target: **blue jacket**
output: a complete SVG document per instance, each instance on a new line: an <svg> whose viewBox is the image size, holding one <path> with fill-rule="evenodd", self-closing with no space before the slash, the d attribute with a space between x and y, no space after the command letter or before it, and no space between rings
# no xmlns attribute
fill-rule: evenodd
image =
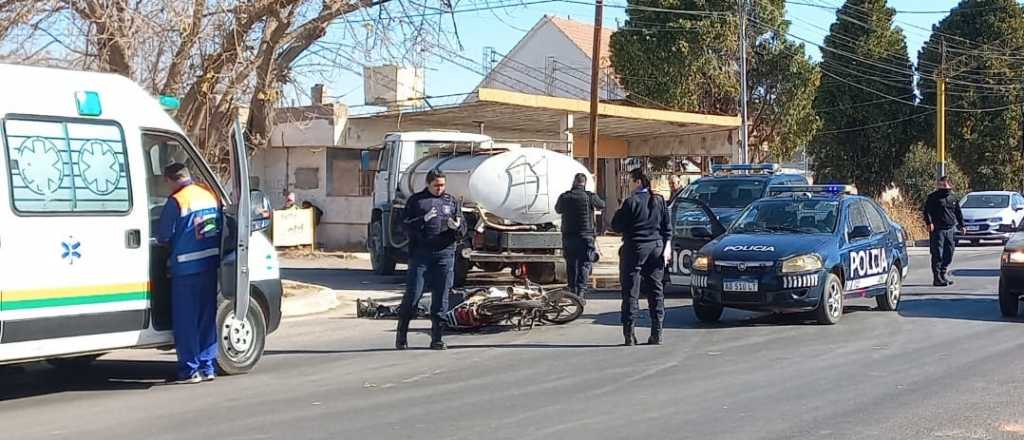
<svg viewBox="0 0 1024 440"><path fill-rule="evenodd" d="M658 242L667 243L671 237L671 232L669 220L669 213L665 201L660 195L652 194L646 188L635 192L623 202L621 208L614 214L611 225L613 230L623 235L623 243L643 243Z"/></svg>
<svg viewBox="0 0 1024 440"><path fill-rule="evenodd" d="M421 251L432 252L455 248L455 244L462 239L467 230L466 222L462 214L460 205L451 194L444 193L439 196L434 196L426 189L411 196L406 203L404 224L410 240L410 249L414 251ZM449 225L449 218L459 223L454 230ZM433 211L429 219L424 218Z"/></svg>
<svg viewBox="0 0 1024 440"><path fill-rule="evenodd" d="M186 275L219 269L222 222L221 212L218 200L213 193L197 184L189 184L173 194L168 198L161 215L157 239L159 243L169 246L171 251L168 264L170 276Z"/></svg>

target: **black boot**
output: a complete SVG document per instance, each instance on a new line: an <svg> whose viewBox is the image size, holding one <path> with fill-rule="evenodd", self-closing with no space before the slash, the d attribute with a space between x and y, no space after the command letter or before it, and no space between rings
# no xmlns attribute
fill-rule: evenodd
<svg viewBox="0 0 1024 440"><path fill-rule="evenodd" d="M638 343L635 333L633 324L624 324L623 326L624 346L630 346L637 345Z"/></svg>
<svg viewBox="0 0 1024 440"><path fill-rule="evenodd" d="M432 320L431 331L431 339L430 348L434 350L446 350L447 346L443 340L444 324L438 320Z"/></svg>
<svg viewBox="0 0 1024 440"><path fill-rule="evenodd" d="M945 271L941 271L940 274L940 278L943 282L945 286L949 286L954 284L952 280L950 280L947 276L947 272Z"/></svg>
<svg viewBox="0 0 1024 440"><path fill-rule="evenodd" d="M407 335L410 324L410 320L405 318L399 318L396 333L396 339L395 348L398 350L404 350L408 348Z"/></svg>
<svg viewBox="0 0 1024 440"><path fill-rule="evenodd" d="M946 282L943 278L939 272L933 272L933 286L940 287L942 287L947 286Z"/></svg>
<svg viewBox="0 0 1024 440"><path fill-rule="evenodd" d="M647 343L650 345L660 345L662 341L662 322L659 320L652 320L651 333Z"/></svg>

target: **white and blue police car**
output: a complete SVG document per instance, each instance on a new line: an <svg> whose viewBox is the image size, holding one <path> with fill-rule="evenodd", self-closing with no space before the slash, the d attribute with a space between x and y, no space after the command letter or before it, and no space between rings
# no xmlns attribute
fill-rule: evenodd
<svg viewBox="0 0 1024 440"><path fill-rule="evenodd" d="M894 311L898 308L903 279L909 267L904 231L871 199L856 195L856 188L844 185L787 185L770 187L767 197L754 202L743 210L727 229L701 200L685 198L676 200L676 212L709 219L712 227L694 226L691 232L693 236L712 240L698 250L693 265L693 310L701 322L718 322L725 307L754 311L787 312L812 312L815 320L822 324L834 324L841 320L845 299L874 297L880 310Z"/></svg>

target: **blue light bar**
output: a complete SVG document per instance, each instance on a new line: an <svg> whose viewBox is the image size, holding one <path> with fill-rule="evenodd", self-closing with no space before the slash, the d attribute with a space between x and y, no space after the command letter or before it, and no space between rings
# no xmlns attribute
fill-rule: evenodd
<svg viewBox="0 0 1024 440"><path fill-rule="evenodd" d="M830 194L839 195L837 194L855 195L858 193L856 188L851 185L846 185L835 184L831 185L774 185L769 187L767 192L771 195L775 195L787 193L807 193Z"/></svg>
<svg viewBox="0 0 1024 440"><path fill-rule="evenodd" d="M777 172L780 168L779 164L769 163L763 164L719 164L711 165L711 170L713 174L736 173L751 173L755 172L772 173Z"/></svg>

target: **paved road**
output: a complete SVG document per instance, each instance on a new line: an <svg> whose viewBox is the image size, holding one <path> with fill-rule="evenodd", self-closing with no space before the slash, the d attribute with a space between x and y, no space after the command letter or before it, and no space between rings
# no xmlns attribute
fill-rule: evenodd
<svg viewBox="0 0 1024 440"><path fill-rule="evenodd" d="M667 346L619 347L618 304L610 293L590 301L587 315L571 325L526 331L452 336L448 352L391 351L393 322L313 317L289 321L270 341L266 356L255 373L195 386L160 386L156 381L173 370L170 355L148 352L119 353L99 361L89 373L66 377L42 365L2 374L0 389L0 438L148 439L212 438L223 439L482 439L621 439L625 438L764 439L962 439L1019 438L1024 430L1024 367L1020 341L1024 323L1001 321L994 296L998 249L963 252L957 257L956 286L938 290L925 285L929 280L925 257L916 257L900 313L872 311L869 303L850 305L840 325L827 327L806 324L794 319L730 312L722 326L698 326L685 296L676 294L669 302ZM425 321L420 321L412 345L426 346Z"/></svg>

